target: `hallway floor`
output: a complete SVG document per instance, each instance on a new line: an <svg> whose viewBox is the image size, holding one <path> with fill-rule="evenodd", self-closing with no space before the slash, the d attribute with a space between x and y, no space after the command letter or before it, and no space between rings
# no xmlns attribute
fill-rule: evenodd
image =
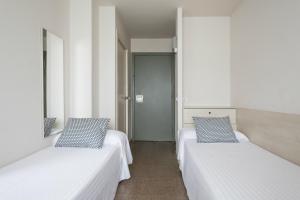
<svg viewBox="0 0 300 200"><path fill-rule="evenodd" d="M116 200L188 200L185 189L178 166L175 149L175 142L135 142L131 145L133 157L133 165L130 165L131 179L121 182L117 190Z"/></svg>

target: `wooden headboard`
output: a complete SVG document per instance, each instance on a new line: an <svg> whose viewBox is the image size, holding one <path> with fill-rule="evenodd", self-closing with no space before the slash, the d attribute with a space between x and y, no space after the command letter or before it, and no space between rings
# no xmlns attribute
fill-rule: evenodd
<svg viewBox="0 0 300 200"><path fill-rule="evenodd" d="M257 110L249 109L237 109L237 121L238 129L249 137L252 142L271 152L296 164L300 165L300 115L273 112Z"/></svg>
<svg viewBox="0 0 300 200"><path fill-rule="evenodd" d="M190 127L194 127L193 117L222 117L229 116L233 129L235 130L237 129L236 120L236 109L232 108L222 108L220 107L216 108L212 108L194 107L185 107L184 110L184 117L183 119L184 123L184 127L186 128Z"/></svg>

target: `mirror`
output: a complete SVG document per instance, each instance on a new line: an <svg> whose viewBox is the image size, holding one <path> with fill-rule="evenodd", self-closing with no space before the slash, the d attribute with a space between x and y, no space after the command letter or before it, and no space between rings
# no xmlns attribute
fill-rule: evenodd
<svg viewBox="0 0 300 200"><path fill-rule="evenodd" d="M42 30L43 40L43 93L44 125L44 137L55 134L61 132L64 127L64 70L63 39L44 29Z"/></svg>

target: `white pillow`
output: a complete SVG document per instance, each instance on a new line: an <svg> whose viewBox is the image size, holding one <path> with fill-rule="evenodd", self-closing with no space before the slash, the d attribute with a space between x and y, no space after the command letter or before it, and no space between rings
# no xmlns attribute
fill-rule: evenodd
<svg viewBox="0 0 300 200"><path fill-rule="evenodd" d="M249 142L249 138L244 134L238 131L234 131L235 135L237 139L240 143L244 143Z"/></svg>

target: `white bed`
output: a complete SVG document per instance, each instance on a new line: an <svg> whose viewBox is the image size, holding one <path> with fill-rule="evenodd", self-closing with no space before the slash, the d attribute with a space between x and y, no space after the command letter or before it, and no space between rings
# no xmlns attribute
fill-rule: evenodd
<svg viewBox="0 0 300 200"><path fill-rule="evenodd" d="M187 191L190 200L268 200L300 200L300 167L272 154L265 150L249 142L237 143L221 143L211 144L197 143L195 138L188 138L183 140L184 155L184 161L182 164L182 175Z"/></svg>
<svg viewBox="0 0 300 200"><path fill-rule="evenodd" d="M68 148L61 148L49 147L30 156L15 163L5 167L0 170L0 199L11 200L22 200L26 199L35 200L64 200L75 199L90 200L94 199L109 200L114 199L118 183L122 180L130 178L128 164L132 164L132 157L127 138L125 134L117 131L109 131L105 139L104 145L102 149Z"/></svg>
<svg viewBox="0 0 300 200"><path fill-rule="evenodd" d="M184 149L185 143L190 140L196 140L197 139L196 132L195 128L184 128L180 130L178 145L178 149L177 158L179 162L179 168L182 170L184 163L184 154L185 156ZM240 143L248 143L249 141L248 137L247 137L242 133L238 131L234 131L236 137Z"/></svg>

